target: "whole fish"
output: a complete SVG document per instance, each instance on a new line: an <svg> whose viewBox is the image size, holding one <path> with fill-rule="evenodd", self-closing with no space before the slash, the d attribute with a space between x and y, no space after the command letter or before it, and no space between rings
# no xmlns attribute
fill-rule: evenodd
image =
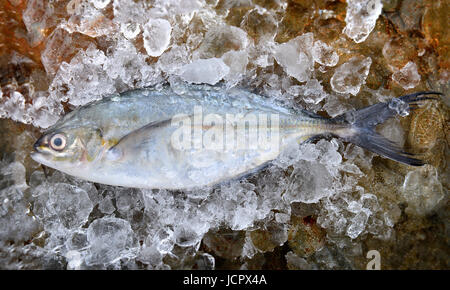
<svg viewBox="0 0 450 290"><path fill-rule="evenodd" d="M272 161L290 144L300 143L322 136L336 136L390 159L410 165L417 166L424 165L422 161L405 152L392 142L375 132L375 127L397 114L402 106L407 110L415 108L419 102L435 98L423 95L440 94L435 92L421 92L396 98L358 110L352 110L334 118L326 118L301 109L287 108L272 100L241 89L224 90L221 86L188 85L176 90L167 85L153 88L138 89L109 96L81 107L67 114L43 134L34 145L34 151L31 156L36 161L71 175L94 182L119 186L139 188L186 189L217 184L255 171Z"/></svg>

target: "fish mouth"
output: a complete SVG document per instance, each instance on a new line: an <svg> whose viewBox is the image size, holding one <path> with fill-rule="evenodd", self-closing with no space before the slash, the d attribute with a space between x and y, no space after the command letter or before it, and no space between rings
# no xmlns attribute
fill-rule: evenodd
<svg viewBox="0 0 450 290"><path fill-rule="evenodd" d="M44 157L42 152L33 151L30 153L30 157L35 161L39 163L44 163L43 160L44 162Z"/></svg>
<svg viewBox="0 0 450 290"><path fill-rule="evenodd" d="M46 152L38 152L34 151L30 153L30 157L36 162L49 167L55 167L50 163L53 163L46 158L51 154L49 154Z"/></svg>
<svg viewBox="0 0 450 290"><path fill-rule="evenodd" d="M46 165L47 161L45 157L49 155L49 152L45 150L45 147L44 136L41 136L33 145L33 149L35 149L31 152L30 153L30 157L35 161L42 164Z"/></svg>
<svg viewBox="0 0 450 290"><path fill-rule="evenodd" d="M44 136L42 136L34 143L33 147L36 153L37 152L43 152L42 147L45 143Z"/></svg>

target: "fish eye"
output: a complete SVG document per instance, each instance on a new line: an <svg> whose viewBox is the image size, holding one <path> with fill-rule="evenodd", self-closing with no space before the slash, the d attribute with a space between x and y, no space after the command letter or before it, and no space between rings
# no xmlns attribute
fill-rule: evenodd
<svg viewBox="0 0 450 290"><path fill-rule="evenodd" d="M51 137L50 142L49 141L50 146L53 150L60 151L64 149L66 145L66 137L62 134L56 134Z"/></svg>

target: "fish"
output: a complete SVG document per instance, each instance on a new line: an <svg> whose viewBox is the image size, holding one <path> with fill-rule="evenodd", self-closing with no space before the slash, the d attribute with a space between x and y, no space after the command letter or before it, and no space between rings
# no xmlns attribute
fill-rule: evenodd
<svg viewBox="0 0 450 290"><path fill-rule="evenodd" d="M288 147L328 136L342 139L389 159L413 166L420 166L425 163L412 154L404 151L401 147L376 132L376 126L399 114L399 108L407 112L416 108L424 101L437 99L438 92L419 92L395 98L357 110L351 110L333 118L328 118L306 110L274 100L241 88L225 89L221 86L199 85L188 84L180 88L167 85L136 89L111 95L77 108L62 117L35 142L31 156L35 161L73 176L96 183L133 188L180 190L212 186L257 172L271 163Z"/></svg>

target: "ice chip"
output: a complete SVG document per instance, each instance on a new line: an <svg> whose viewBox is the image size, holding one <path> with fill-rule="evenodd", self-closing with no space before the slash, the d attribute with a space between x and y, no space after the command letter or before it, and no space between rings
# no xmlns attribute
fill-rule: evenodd
<svg viewBox="0 0 450 290"><path fill-rule="evenodd" d="M172 26L167 20L163 19L151 19L145 24L143 28L143 32L144 46L149 56L157 57L161 55L169 46L171 37Z"/></svg>
<svg viewBox="0 0 450 290"><path fill-rule="evenodd" d="M333 90L338 93L344 94L348 94L357 95L362 85L365 84L366 79L369 73L370 67L372 63L372 59L369 57L363 58L357 57L353 57L348 61L336 68L336 69L330 81Z"/></svg>
<svg viewBox="0 0 450 290"><path fill-rule="evenodd" d="M354 213L358 213L362 210L362 206L361 203L360 203L356 201L351 201L349 204L347 209L351 212Z"/></svg>
<svg viewBox="0 0 450 290"><path fill-rule="evenodd" d="M46 32L50 30L56 26L60 20L52 14L62 13L61 8L49 1L35 0L31 0L26 2L26 8L23 12L23 22L25 25L28 32L28 35L31 46L34 47L38 45L44 41L46 36Z"/></svg>
<svg viewBox="0 0 450 290"><path fill-rule="evenodd" d="M120 28L120 30L125 37L125 38L130 39L134 39L141 31L140 25L138 23L132 22L128 22L130 23L121 23Z"/></svg>
<svg viewBox="0 0 450 290"><path fill-rule="evenodd" d="M88 255L86 258L86 264L90 265L109 264L119 260L120 258L125 257L131 254L134 246L136 248L136 243L134 240L134 235L129 222L122 219L110 217L97 219L90 224L87 231L87 239L89 243Z"/></svg>
<svg viewBox="0 0 450 290"><path fill-rule="evenodd" d="M368 215L364 211L360 211L351 219L351 223L347 230L346 234L351 238L354 239L358 237L364 230L368 219Z"/></svg>
<svg viewBox="0 0 450 290"><path fill-rule="evenodd" d="M180 77L185 81L193 83L205 83L213 85L220 81L223 78L230 72L230 68L226 65L222 59L216 58L211 58L207 59L199 59L189 64L185 65L181 68L181 72Z"/></svg>
<svg viewBox="0 0 450 290"><path fill-rule="evenodd" d="M389 108L397 112L400 116L404 117L408 115L409 115L409 105L405 102L398 98L394 98L392 99L391 99L388 106L389 106Z"/></svg>
<svg viewBox="0 0 450 290"><path fill-rule="evenodd" d="M333 177L329 174L326 166L321 164L306 162L301 162L291 175L287 191L283 197L286 201L290 202L315 203L332 193L331 187L333 186Z"/></svg>
<svg viewBox="0 0 450 290"><path fill-rule="evenodd" d="M108 78L106 74L103 70L103 66L97 65L88 61L89 58L84 58L84 53L81 53L72 60L70 64L64 63L63 64L58 72L49 88L51 97L57 98L58 95L61 95L61 90L69 88L64 97L69 99L70 103L76 106L85 104L94 100L100 99L105 93L108 94L115 92L115 88L112 80ZM95 51L94 58L105 56L101 51ZM73 73L79 76L78 78L72 78ZM103 86L98 86L100 81Z"/></svg>
<svg viewBox="0 0 450 290"><path fill-rule="evenodd" d="M145 8L144 3L140 1L118 0L113 0L113 4L114 22L119 23L135 22L143 24L148 20L148 15L144 12L148 12Z"/></svg>
<svg viewBox="0 0 450 290"><path fill-rule="evenodd" d="M224 62L230 69L229 73L225 76L225 80L226 80L233 84L237 83L245 73L248 62L248 55L246 51L229 51L222 56L222 59Z"/></svg>
<svg viewBox="0 0 450 290"><path fill-rule="evenodd" d="M111 198L107 197L106 196L99 204L99 210L103 213L108 214L112 214L115 210L115 208L111 200Z"/></svg>
<svg viewBox="0 0 450 290"><path fill-rule="evenodd" d="M122 188L120 189L115 191L116 193L116 206L118 211L125 215L132 210L140 206L140 195L133 190L133 189Z"/></svg>
<svg viewBox="0 0 450 290"><path fill-rule="evenodd" d="M416 64L413 62L409 61L404 67L399 70L398 70L392 74L392 79L402 87L406 90L411 89L415 87L420 83L421 77L419 73L418 72Z"/></svg>
<svg viewBox="0 0 450 290"><path fill-rule="evenodd" d="M51 190L53 191L49 195L48 205L55 212L64 226L69 229L80 227L86 223L89 215L93 208L92 203L88 196L87 192L82 189L72 185L64 183L57 183Z"/></svg>
<svg viewBox="0 0 450 290"><path fill-rule="evenodd" d="M402 197L408 204L406 211L408 214L412 214L422 216L429 213L443 200L445 195L443 187L437 176L437 169L428 164L422 167L408 172L404 180L402 187Z"/></svg>
<svg viewBox="0 0 450 290"><path fill-rule="evenodd" d="M313 45L313 33L306 33L276 47L274 54L276 61L283 67L287 74L295 78L300 82L307 81L310 77L313 70L313 59L311 54L311 50Z"/></svg>
<svg viewBox="0 0 450 290"><path fill-rule="evenodd" d="M315 61L320 64L326 66L332 67L336 65L337 64L339 60L339 56L336 51L334 51L332 47L329 46L325 43L319 40L314 42L314 45L312 49L312 55Z"/></svg>
<svg viewBox="0 0 450 290"><path fill-rule="evenodd" d="M31 239L33 234L38 233L40 225L36 219L29 215L29 202L23 192L28 188L25 178L25 168L22 163L15 161L11 163L0 161L0 251L4 250L1 245L2 241L6 241L23 242Z"/></svg>
<svg viewBox="0 0 450 290"><path fill-rule="evenodd" d="M90 3L84 3L76 5L74 12L66 22L62 22L59 26L64 29L70 33L78 32L85 35L92 37L97 37L105 35L109 35L115 31L115 27L114 23L108 18L99 10Z"/></svg>
<svg viewBox="0 0 450 290"><path fill-rule="evenodd" d="M110 0L92 0L93 5L98 9L103 9L112 1Z"/></svg>
<svg viewBox="0 0 450 290"><path fill-rule="evenodd" d="M287 264L289 269L302 270L309 270L316 269L309 263L308 263L306 259L300 257L294 253L295 252L289 251L285 256Z"/></svg>
<svg viewBox="0 0 450 290"><path fill-rule="evenodd" d="M9 98L5 98L1 104L0 111L0 117L5 117L10 118L15 121L26 123L31 122L31 117L28 113L29 108L30 110L30 105L25 103L25 97L19 92L13 91Z"/></svg>
<svg viewBox="0 0 450 290"><path fill-rule="evenodd" d="M313 104L317 104L327 97L327 93L324 91L322 86L318 80L316 79L309 79L305 85L301 86L292 86L286 91L289 93L293 95L294 96L301 96L303 100L307 103Z"/></svg>
<svg viewBox="0 0 450 290"><path fill-rule="evenodd" d="M83 261L80 252L79 252L75 250L71 250L66 253L65 257L68 263L67 268L70 269L76 270L80 269L80 267Z"/></svg>
<svg viewBox="0 0 450 290"><path fill-rule="evenodd" d="M88 247L87 235L86 231L88 230L84 228L82 228L72 232L69 236L67 241L66 244L69 250L75 250L80 251L86 249L86 247Z"/></svg>
<svg viewBox="0 0 450 290"><path fill-rule="evenodd" d="M201 236L199 236L197 232L192 229L186 226L180 226L175 229L174 234L174 239L177 245L181 246L182 247L186 247L193 246L197 244L201 241Z"/></svg>
<svg viewBox="0 0 450 290"><path fill-rule="evenodd" d="M347 9L345 21L346 25L343 31L346 35L352 39L357 43L360 43L366 40L370 33L374 28L377 20L382 11L383 3L382 5L381 0L347 0Z"/></svg>
<svg viewBox="0 0 450 290"><path fill-rule="evenodd" d="M387 226L392 227L397 223L401 216L401 210L397 205L393 205L391 209L388 211L384 213L384 219Z"/></svg>
<svg viewBox="0 0 450 290"><path fill-rule="evenodd" d="M41 54L41 60L44 67L46 71L49 75L54 76L58 70L61 64L65 62L69 62L72 57L78 52L88 47L92 42L88 37L77 33L68 33L65 29L61 28L56 28L47 39L45 44L45 48Z"/></svg>
<svg viewBox="0 0 450 290"><path fill-rule="evenodd" d="M261 9L256 8L247 12L247 13L241 23L241 27L246 30L248 34L256 40L258 40L263 43L269 40L273 40L277 32L278 23L274 16L269 11Z"/></svg>
<svg viewBox="0 0 450 290"><path fill-rule="evenodd" d="M168 15L188 14L196 11L200 9L203 5L203 1L195 0L186 0L182 1L176 0L154 0L152 3L153 7L151 10L152 14L162 16L160 15L165 15L170 14Z"/></svg>
<svg viewBox="0 0 450 290"><path fill-rule="evenodd" d="M193 269L206 270L214 270L215 266L215 258L211 255L207 253L201 253L197 254L195 262Z"/></svg>
<svg viewBox="0 0 450 290"><path fill-rule="evenodd" d="M248 45L248 40L247 35L245 31L237 27L225 25L219 25L221 26L213 27L207 31L205 35L203 40L198 48L194 51L193 56L194 59L200 58L203 59L215 57L221 57L225 53L229 51L236 50L245 50Z"/></svg>

